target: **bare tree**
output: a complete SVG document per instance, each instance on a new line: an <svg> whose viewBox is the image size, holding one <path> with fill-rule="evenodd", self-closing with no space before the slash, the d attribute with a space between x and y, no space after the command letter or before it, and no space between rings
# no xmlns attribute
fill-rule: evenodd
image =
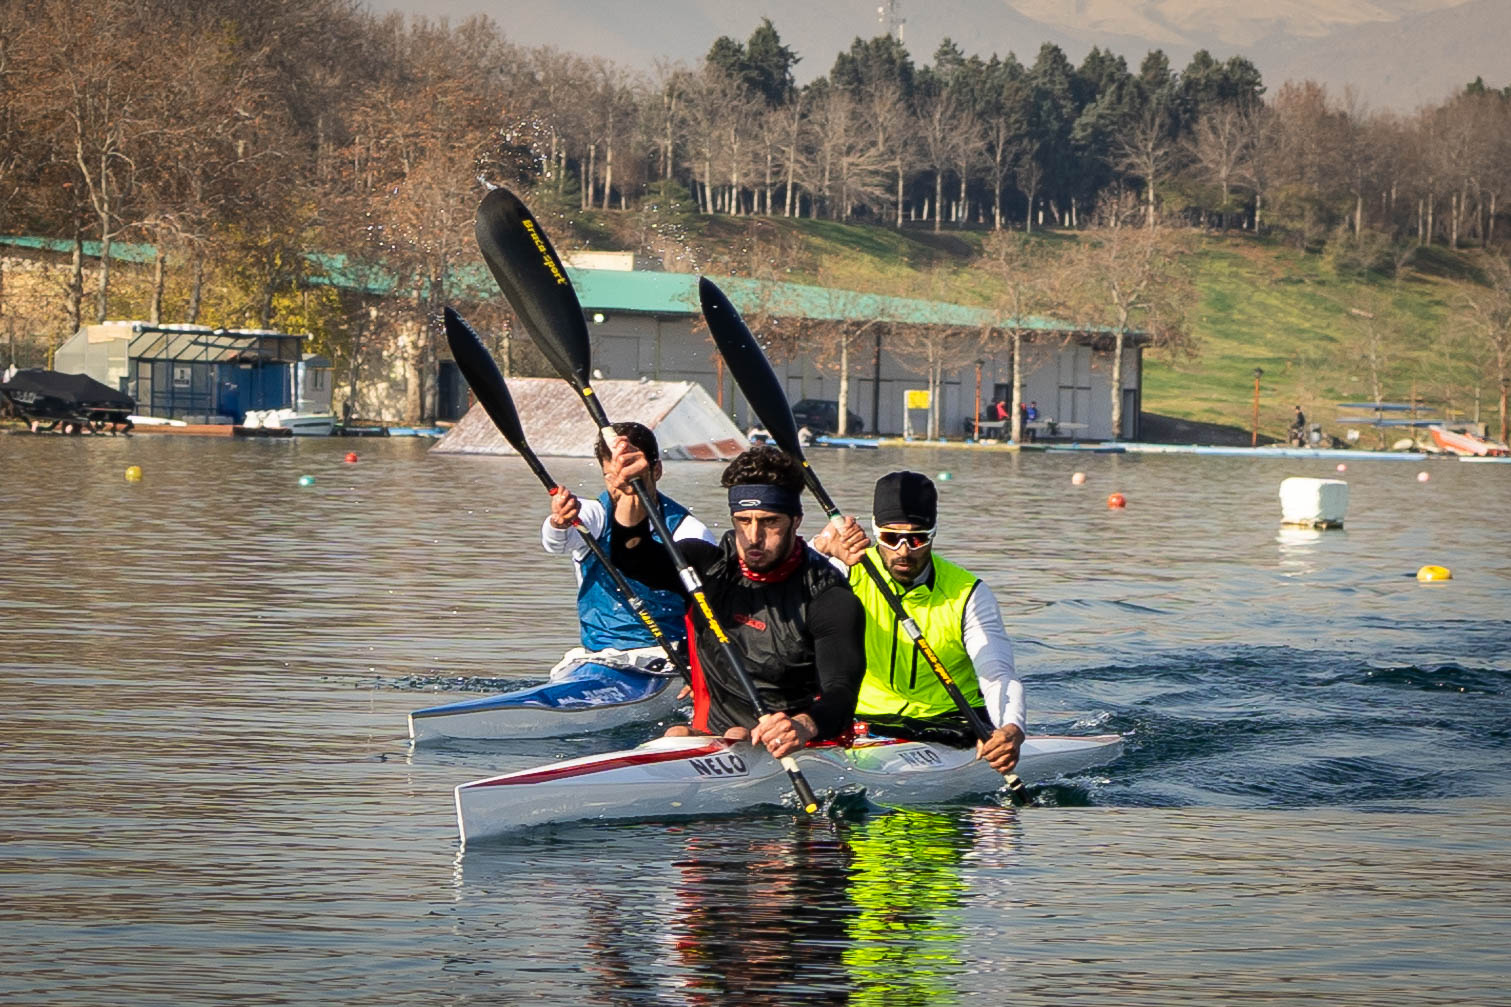
<svg viewBox="0 0 1511 1007"><path fill-rule="evenodd" d="M1232 186L1238 180L1252 141L1252 132L1246 128L1244 111L1235 104L1225 103L1214 108L1198 119L1186 141L1186 149L1192 161L1210 181L1218 185L1221 193L1220 212L1225 230Z"/></svg>
<svg viewBox="0 0 1511 1007"><path fill-rule="evenodd" d="M918 100L915 110L915 119L922 164L934 174L933 228L937 233L941 228L944 178L956 158L956 152L961 133L961 120L965 110L951 88L945 88L924 95Z"/></svg>
<svg viewBox="0 0 1511 1007"><path fill-rule="evenodd" d="M1486 255L1483 265L1485 284L1482 288L1473 288L1461 294L1463 321L1493 365L1492 377L1498 386L1499 438L1503 443L1511 443L1508 427L1508 395L1511 391L1511 260L1498 252Z"/></svg>
<svg viewBox="0 0 1511 1007"><path fill-rule="evenodd" d="M908 106L902 97L900 89L894 81L880 80L868 86L861 99L862 113L874 130L875 149L890 168L895 184L893 203L895 226L901 230L904 220L904 192L907 173L913 168L915 161L912 139L913 125Z"/></svg>
<svg viewBox="0 0 1511 1007"><path fill-rule="evenodd" d="M984 241L983 260L997 284L998 293L994 306L996 321L987 338L994 342L1005 336L1010 353L1012 378L1009 406L1012 441L1022 443L1022 390L1025 374L1025 345L1052 338L1044 319L1067 308L1066 289L1072 277L1066 270L1067 263L1040 239L1008 232L997 232Z"/></svg>
<svg viewBox="0 0 1511 1007"><path fill-rule="evenodd" d="M1113 147L1114 165L1143 181L1145 190L1146 212L1146 226L1151 229L1156 226L1156 208L1157 190L1173 164L1177 153L1177 147L1170 133L1169 112L1163 101L1153 101L1127 129L1115 139Z"/></svg>
<svg viewBox="0 0 1511 1007"><path fill-rule="evenodd" d="M886 176L888 157L863 119L861 107L846 90L829 87L816 99L811 116L809 159L805 171L811 189L821 201L831 219L846 219L857 204L882 206L887 198Z"/></svg>
<svg viewBox="0 0 1511 1007"><path fill-rule="evenodd" d="M972 363L980 353L986 334L981 328L941 324L893 323L889 328L890 333L889 348L901 359L917 369L925 371L930 403L926 435L930 439L937 439L941 433L939 417L944 374ZM928 268L919 279L916 293L929 300L939 301L946 300L951 278L948 268L936 265Z"/></svg>
<svg viewBox="0 0 1511 1007"><path fill-rule="evenodd" d="M1345 126L1322 85L1309 81L1299 83L1289 82L1280 88L1270 106L1273 120L1273 148L1271 190L1286 197L1272 207L1274 219L1284 221L1299 244L1304 247L1318 243L1337 225L1346 190L1339 182L1347 177L1340 167L1337 138Z"/></svg>
<svg viewBox="0 0 1511 1007"><path fill-rule="evenodd" d="M1074 307L1078 317L1100 324L1110 340L1113 354L1109 377L1112 434L1115 439L1122 436L1123 360L1130 335L1139 330L1146 334L1153 345L1177 349L1190 343L1184 312L1193 297L1187 268L1182 259L1187 247L1183 235L1116 226L1085 237L1073 255L1071 289L1079 295Z"/></svg>
<svg viewBox="0 0 1511 1007"><path fill-rule="evenodd" d="M662 180L671 179L677 162L677 130L682 114L682 104L686 102L692 74L683 67L658 60L655 66L651 83L642 106L650 127L648 131L652 137L651 144L656 153L659 175Z"/></svg>
<svg viewBox="0 0 1511 1007"><path fill-rule="evenodd" d="M83 207L93 216L92 230L98 235L100 250L95 316L100 323L107 319L112 246L120 232L133 223L131 202L139 182L139 168L158 131L160 107L157 100L164 82L153 77L166 64L138 60L132 50L115 45L112 39L154 30L141 21L150 15L125 0L103 0L86 8L62 3L39 3L38 15L49 22L56 45L50 48L38 76L39 100L57 110L58 145L68 152Z"/></svg>
<svg viewBox="0 0 1511 1007"><path fill-rule="evenodd" d="M714 189L720 178L739 177L740 166L734 162L740 151L729 146L730 131L750 102L739 81L713 64L706 64L699 72L683 106L682 131L684 157L694 184L695 196L701 184L701 209L706 215L716 212Z"/></svg>
<svg viewBox="0 0 1511 1007"><path fill-rule="evenodd" d="M963 227L968 223L969 209L967 194L969 181L986 160L986 137L982 121L970 108L962 106L962 111L956 123L957 132L951 153L953 165L958 181L958 197L954 211L954 218L957 224Z"/></svg>

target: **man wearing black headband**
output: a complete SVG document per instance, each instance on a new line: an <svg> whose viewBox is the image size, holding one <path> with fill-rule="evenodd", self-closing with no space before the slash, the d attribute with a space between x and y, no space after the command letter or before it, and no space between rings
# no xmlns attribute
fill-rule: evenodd
<svg viewBox="0 0 1511 1007"><path fill-rule="evenodd" d="M709 606L739 653L766 706L775 712L759 718L702 615L688 611L689 651L694 693L692 730L765 745L775 757L786 756L810 741L831 739L850 730L864 665L864 612L841 574L796 534L801 522L802 473L798 463L775 447L759 446L740 454L724 471L721 481L728 490L732 527L717 546L695 541L679 542L684 558L699 574ZM611 536L613 563L650 587L678 591L691 600L668 553L652 539L648 520L631 527L616 525ZM649 461L633 444L621 438L605 468L605 479L622 488L647 471Z"/></svg>
<svg viewBox="0 0 1511 1007"><path fill-rule="evenodd" d="M966 746L975 741L969 725L919 650L906 635L889 603L859 561L868 553L969 704L985 713L995 728L990 738L976 747L997 771L1007 773L1016 765L1025 730L1023 693L997 602L989 587L973 574L931 552L937 525L937 488L924 474L900 470L884 476L876 483L873 510L874 546L853 518L816 536L814 547L850 566L849 581L867 612L866 671L855 714L877 734Z"/></svg>

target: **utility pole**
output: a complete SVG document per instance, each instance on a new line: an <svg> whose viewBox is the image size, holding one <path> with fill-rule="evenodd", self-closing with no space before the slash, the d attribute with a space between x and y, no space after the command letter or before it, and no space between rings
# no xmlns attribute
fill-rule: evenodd
<svg viewBox="0 0 1511 1007"><path fill-rule="evenodd" d="M904 31L905 19L901 13L901 0L886 0L877 8L878 20L885 28L885 34L894 35L899 43L904 42Z"/></svg>
<svg viewBox="0 0 1511 1007"><path fill-rule="evenodd" d="M1253 405L1253 415L1251 441L1251 446L1257 447L1257 440L1259 420L1259 410L1260 380L1263 373L1262 368L1256 367L1253 372L1254 380Z"/></svg>
<svg viewBox="0 0 1511 1007"><path fill-rule="evenodd" d="M978 358L975 362L976 381L973 438L978 443L981 438L980 423L981 407L982 370L985 361Z"/></svg>

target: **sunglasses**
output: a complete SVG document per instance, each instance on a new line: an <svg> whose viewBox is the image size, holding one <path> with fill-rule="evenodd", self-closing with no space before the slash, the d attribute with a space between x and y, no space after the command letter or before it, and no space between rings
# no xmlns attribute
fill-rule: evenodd
<svg viewBox="0 0 1511 1007"><path fill-rule="evenodd" d="M937 528L903 531L879 529L873 522L873 534L879 545L893 551L900 549L904 544L913 552L930 545Z"/></svg>

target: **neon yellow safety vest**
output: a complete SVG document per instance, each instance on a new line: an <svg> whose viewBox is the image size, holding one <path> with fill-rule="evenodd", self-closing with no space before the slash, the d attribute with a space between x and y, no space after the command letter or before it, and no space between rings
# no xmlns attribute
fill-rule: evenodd
<svg viewBox="0 0 1511 1007"><path fill-rule="evenodd" d="M860 563L850 569L850 585L866 610L866 671L859 693L856 716L898 715L921 720L957 714L958 710L921 651L910 639L875 582ZM979 580L973 574L937 556L932 557L933 571L931 582L920 582L907 589L893 580L875 546L866 551L879 571L901 597L903 608L913 619L965 699L976 708L984 703L973 664L963 644L963 618L967 604Z"/></svg>

